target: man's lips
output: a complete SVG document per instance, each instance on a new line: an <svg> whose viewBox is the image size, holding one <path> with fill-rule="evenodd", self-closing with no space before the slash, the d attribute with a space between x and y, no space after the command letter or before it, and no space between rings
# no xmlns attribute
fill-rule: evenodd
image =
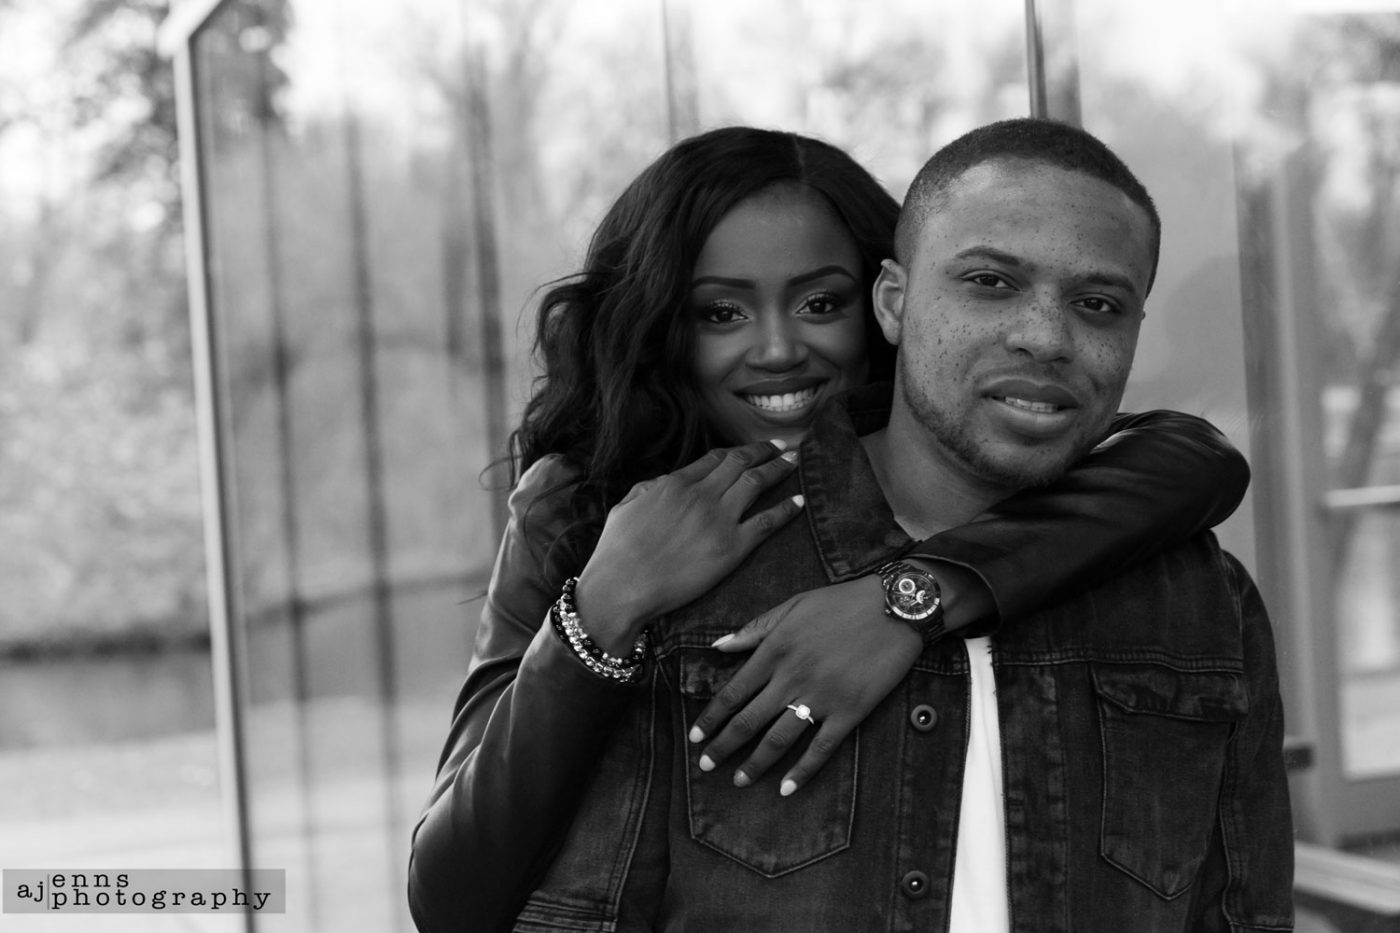
<svg viewBox="0 0 1400 933"><path fill-rule="evenodd" d="M1018 377L1004 377L988 383L984 388L984 394L1015 409L1040 414L1052 414L1063 410L1081 407L1078 398L1071 390L1057 383L1046 382Z"/></svg>

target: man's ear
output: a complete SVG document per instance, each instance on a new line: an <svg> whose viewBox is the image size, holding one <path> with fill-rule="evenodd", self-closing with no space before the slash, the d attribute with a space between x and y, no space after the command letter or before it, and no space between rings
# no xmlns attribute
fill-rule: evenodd
<svg viewBox="0 0 1400 933"><path fill-rule="evenodd" d="M895 346L899 346L906 291L907 274L899 263L891 259L887 259L882 262L882 267L872 288L872 293L874 313L887 342Z"/></svg>

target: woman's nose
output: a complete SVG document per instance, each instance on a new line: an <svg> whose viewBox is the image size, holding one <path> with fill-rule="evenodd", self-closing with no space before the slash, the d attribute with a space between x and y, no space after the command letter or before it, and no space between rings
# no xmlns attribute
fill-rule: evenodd
<svg viewBox="0 0 1400 933"><path fill-rule="evenodd" d="M752 365L765 369L776 370L790 369L804 361L808 354L808 348L800 337L800 327L786 315L765 315L761 325L756 331L756 343L751 347L749 359Z"/></svg>

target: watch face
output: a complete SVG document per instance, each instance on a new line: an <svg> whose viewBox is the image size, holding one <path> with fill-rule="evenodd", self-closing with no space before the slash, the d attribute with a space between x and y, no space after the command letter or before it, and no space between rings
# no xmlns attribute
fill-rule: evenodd
<svg viewBox="0 0 1400 933"><path fill-rule="evenodd" d="M891 611L903 618L916 621L926 619L936 611L940 604L940 590L934 576L915 570L903 570L894 575L886 586L887 602Z"/></svg>

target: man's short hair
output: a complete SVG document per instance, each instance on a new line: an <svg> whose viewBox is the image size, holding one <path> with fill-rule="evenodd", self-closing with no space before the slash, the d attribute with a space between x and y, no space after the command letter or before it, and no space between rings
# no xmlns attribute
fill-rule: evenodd
<svg viewBox="0 0 1400 933"><path fill-rule="evenodd" d="M1104 143L1080 128L1048 119L1018 118L996 122L971 131L943 147L928 160L912 182L902 208L895 233L895 259L905 266L911 261L922 225L931 212L942 208L952 184L972 167L994 160L1021 160L1087 174L1117 188L1147 213L1151 226L1152 272L1148 284L1149 291L1156 269L1160 245L1161 221L1154 203L1144 186Z"/></svg>

